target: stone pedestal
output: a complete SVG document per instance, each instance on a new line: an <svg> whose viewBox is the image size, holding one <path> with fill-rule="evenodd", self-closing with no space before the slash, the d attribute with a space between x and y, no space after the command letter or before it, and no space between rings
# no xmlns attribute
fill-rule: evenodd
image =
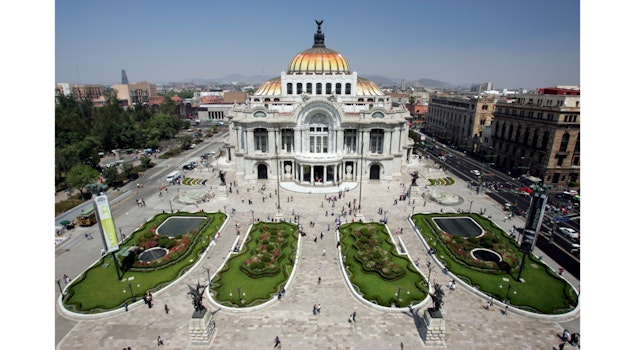
<svg viewBox="0 0 635 350"><path fill-rule="evenodd" d="M212 338L215 328L215 322L213 321L212 314L209 310L205 309L202 311L195 311L190 319L189 332L192 345L199 345L208 346L211 342Z"/></svg>
<svg viewBox="0 0 635 350"><path fill-rule="evenodd" d="M227 198L228 196L228 187L225 185L227 184L222 184L218 186L217 192L217 196L220 198Z"/></svg>
<svg viewBox="0 0 635 350"><path fill-rule="evenodd" d="M416 199L421 198L421 191L419 186L417 185L411 185L410 190L410 196L411 200L412 198Z"/></svg>
<svg viewBox="0 0 635 350"><path fill-rule="evenodd" d="M429 309L426 309L424 315L424 325L423 334L425 334L424 342L426 346L442 347L446 347L445 340L445 321L440 311L435 313L431 313Z"/></svg>

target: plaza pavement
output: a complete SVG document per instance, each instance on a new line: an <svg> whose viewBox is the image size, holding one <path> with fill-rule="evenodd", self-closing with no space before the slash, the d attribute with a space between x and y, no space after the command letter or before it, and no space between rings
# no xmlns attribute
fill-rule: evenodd
<svg viewBox="0 0 635 350"><path fill-rule="evenodd" d="M274 336L279 336L285 349L402 349L434 348L425 344L417 328L429 303L415 310L416 316L402 310L388 312L367 306L354 297L348 289L338 265L334 219L323 193L295 193L292 185L280 191L282 213L286 221L293 220L292 211L300 212L300 222L307 233L302 239L296 274L288 284L285 297L269 306L255 311L230 312L216 308L205 298L203 303L214 313L216 329L209 347L217 349L260 349L273 347ZM166 197L174 199L174 207L184 211L228 211L229 220L215 246L210 246L201 263L176 282L153 295L154 307L150 309L140 300L127 311L121 309L102 316L81 317L65 314L71 328L56 345L57 349L142 349L157 348L157 335L164 339L164 349L198 349L207 347L191 345L188 327L193 309L188 286L207 280L207 268L212 275L223 265L236 240L235 224L239 223L242 239L250 224L253 210L254 218L262 220L275 216L276 184L273 180L239 181L227 199L217 196L208 202L178 206L177 196L192 186L178 185L178 192L172 187ZM580 332L579 313L564 318L530 317L511 311L505 316L498 305L489 310L483 308L485 300L460 284L451 292L445 286L451 278L442 273L437 265L432 271L432 279L444 286L445 298L442 310L446 325L445 347L449 349L551 349L561 342L558 335L566 328L573 332ZM422 273L427 276L426 262L429 258L425 247L407 220L414 208L405 201L392 202L405 190L397 181L390 183L363 183L362 213L365 221L383 219L376 211L380 207L387 211L388 225L394 237L397 227L403 227L403 234L399 235L412 258L421 260ZM422 164L409 167L407 173L418 169L422 177L418 181L422 188L429 178L452 176L457 182L439 189L464 197L464 203L446 207L420 198L415 203L414 212L452 212L469 209L469 202L473 200L472 212L483 208L507 232L514 226L524 227L524 221L517 217L503 221L505 213L499 205L483 194L478 195L455 176L430 168L428 161L422 159ZM130 227L135 220L140 221L166 208L165 202L155 196L146 199L147 207L131 207L130 214L120 220ZM359 197L358 187L350 189L335 205L334 212ZM185 176L209 177L208 183L218 183L217 173L200 171ZM564 276L579 290L579 281L565 272ZM312 306L319 303L322 307L321 314L313 315ZM346 320L354 310L357 314L357 321L351 324ZM545 255L542 259L555 270L559 267ZM411 176L404 172L400 181L408 185ZM226 179L232 183L236 177L229 171ZM264 183L267 187L263 193L257 191ZM169 314L164 313L164 303L169 305ZM309 221L315 221L315 227L309 228ZM315 233L318 237L317 243L312 242ZM319 240L320 232L324 232L324 238ZM231 207L237 211L231 215ZM326 247L326 256L321 255ZM62 312L57 304L57 312Z"/></svg>

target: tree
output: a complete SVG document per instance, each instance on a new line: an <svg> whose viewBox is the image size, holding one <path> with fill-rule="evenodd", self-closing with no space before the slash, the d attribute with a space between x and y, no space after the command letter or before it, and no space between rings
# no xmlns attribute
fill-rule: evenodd
<svg viewBox="0 0 635 350"><path fill-rule="evenodd" d="M130 163L124 163L122 166L121 172L125 179L130 178L130 177L134 172L134 166Z"/></svg>
<svg viewBox="0 0 635 350"><path fill-rule="evenodd" d="M79 189L82 194L84 193L84 189L86 185L93 183L99 178L100 174L98 171L87 165L81 164L76 165L69 170L66 177L66 181L71 188Z"/></svg>
<svg viewBox="0 0 635 350"><path fill-rule="evenodd" d="M185 135L180 138L181 148L184 150L188 150L193 142L193 136L189 134L188 134L186 135Z"/></svg>
<svg viewBox="0 0 635 350"><path fill-rule="evenodd" d="M104 180L107 184L111 186L117 182L118 174L118 172L116 166L111 166L103 169L102 173L104 178Z"/></svg>
<svg viewBox="0 0 635 350"><path fill-rule="evenodd" d="M145 155L140 158L140 159L142 166L143 164L144 169L147 169L151 167L151 158L146 155Z"/></svg>

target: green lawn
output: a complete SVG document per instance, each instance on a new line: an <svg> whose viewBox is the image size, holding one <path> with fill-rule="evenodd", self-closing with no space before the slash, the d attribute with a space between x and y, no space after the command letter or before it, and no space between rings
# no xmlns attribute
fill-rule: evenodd
<svg viewBox="0 0 635 350"><path fill-rule="evenodd" d="M388 307L394 305L401 307L412 304L416 304L424 300L428 294L428 285L423 276L419 273L406 256L398 255L396 250L384 225L377 223L348 223L339 227L342 256L351 282L360 294L367 300Z"/></svg>
<svg viewBox="0 0 635 350"><path fill-rule="evenodd" d="M526 257L525 264L520 277L524 282L516 281L522 257L517 244L490 220L476 214L460 213L462 214L415 214L413 220L419 231L428 244L436 249L436 255L454 275L488 295L502 301L508 296L510 304L517 307L534 313L551 314L561 314L572 310L577 306L578 297L574 289L569 283L532 255ZM431 220L435 217L453 217L471 217L487 232L483 239L464 239L464 246L459 245L460 241L450 237L439 229ZM502 265L492 264L487 265L470 257L470 255L461 253L479 246L479 242L484 247L500 252L509 269L505 271ZM498 242L492 249L492 242Z"/></svg>
<svg viewBox="0 0 635 350"><path fill-rule="evenodd" d="M246 307L261 304L276 296L278 292L282 290L292 271L295 260L298 238L298 227L292 223L259 223L253 226L241 251L230 258L219 272L212 279L210 291L215 301L223 305L231 307Z"/></svg>
<svg viewBox="0 0 635 350"><path fill-rule="evenodd" d="M98 263L74 280L68 288L67 293L63 300L64 307L72 311L82 313L98 313L118 308L133 301L131 290L136 300L140 300L147 291L157 291L183 274L198 261L200 253L206 248L225 220L226 215L221 213L178 213L174 214L159 214L136 231L120 246L120 250L116 253L119 264L125 259L123 255L129 247L139 244L143 236L151 232L170 216L190 216L205 217L206 219L200 226L186 241L188 243L180 253L174 253L162 260L144 267L133 267L124 272L120 268L121 280L118 279L112 255L108 254L101 258Z"/></svg>

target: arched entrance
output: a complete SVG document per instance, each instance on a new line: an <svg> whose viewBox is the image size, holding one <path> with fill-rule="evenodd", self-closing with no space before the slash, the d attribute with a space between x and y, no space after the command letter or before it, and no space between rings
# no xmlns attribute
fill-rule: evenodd
<svg viewBox="0 0 635 350"><path fill-rule="evenodd" d="M267 172L267 165L263 164L259 164L257 169L258 175L258 179L268 179Z"/></svg>
<svg viewBox="0 0 635 350"><path fill-rule="evenodd" d="M370 166L370 180L379 180L380 178L380 166L376 164Z"/></svg>

